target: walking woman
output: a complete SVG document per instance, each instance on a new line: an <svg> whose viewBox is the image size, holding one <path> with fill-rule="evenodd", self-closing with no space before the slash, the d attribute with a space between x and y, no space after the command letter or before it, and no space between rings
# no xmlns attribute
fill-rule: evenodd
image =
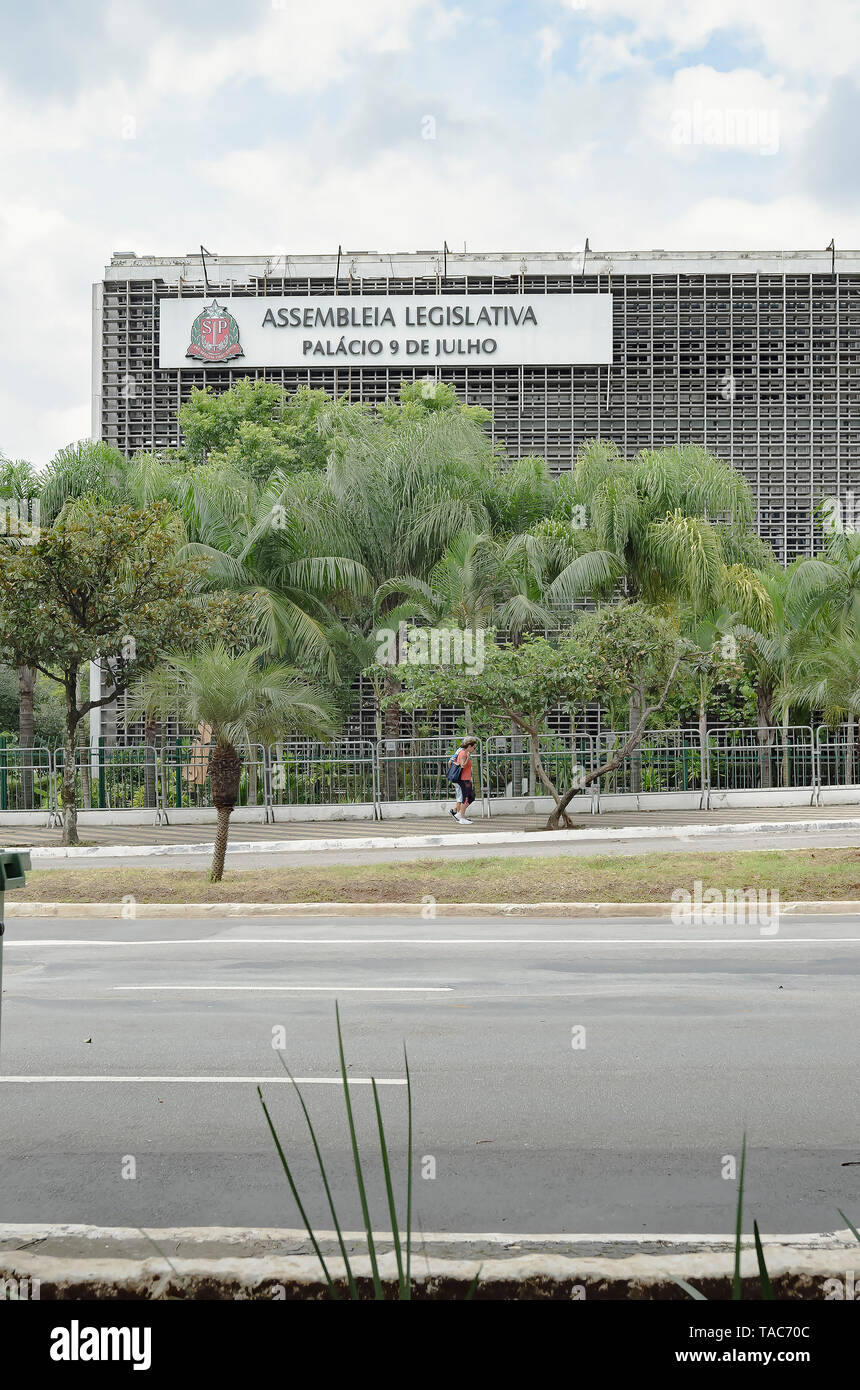
<svg viewBox="0 0 860 1390"><path fill-rule="evenodd" d="M462 741L450 765L453 776L449 775L455 790L456 806L449 808L451 814L458 823L467 825L472 823L465 813L475 799L472 775L472 755L477 745L477 738L468 735Z"/></svg>

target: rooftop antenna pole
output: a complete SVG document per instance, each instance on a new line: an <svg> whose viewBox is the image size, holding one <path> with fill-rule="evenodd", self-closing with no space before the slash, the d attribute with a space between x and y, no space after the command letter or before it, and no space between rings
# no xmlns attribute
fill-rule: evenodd
<svg viewBox="0 0 860 1390"><path fill-rule="evenodd" d="M586 237L585 246L584 246L581 274L581 278L584 282L587 257L590 251L589 237Z"/></svg>
<svg viewBox="0 0 860 1390"><path fill-rule="evenodd" d="M831 252L831 275L835 275L835 257L836 253L835 242L835 238L832 238L830 243L826 249Z"/></svg>
<svg viewBox="0 0 860 1390"><path fill-rule="evenodd" d="M204 279L205 286L207 294L212 292L209 284L207 271L206 258L206 254L214 254L210 252L201 244L200 248Z"/></svg>
<svg viewBox="0 0 860 1390"><path fill-rule="evenodd" d="M338 249L335 279L335 291L336 293L342 254L342 247L339 243Z"/></svg>
<svg viewBox="0 0 860 1390"><path fill-rule="evenodd" d="M443 255L444 261L443 278L447 280L447 256L449 248L448 247L446 239L443 243Z"/></svg>

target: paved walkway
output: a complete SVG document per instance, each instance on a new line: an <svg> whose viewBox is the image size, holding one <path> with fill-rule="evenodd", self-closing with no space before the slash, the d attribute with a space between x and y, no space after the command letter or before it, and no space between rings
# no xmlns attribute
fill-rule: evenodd
<svg viewBox="0 0 860 1390"><path fill-rule="evenodd" d="M738 824L768 822L846 821L856 819L860 831L860 805L827 805L819 807L750 807L702 812L694 809L611 812L576 818L575 828L594 830L603 828ZM443 812L436 816L381 820L323 820L281 821L271 824L231 821L231 842L244 842L410 836L442 833L455 841L462 833ZM80 825L80 840L87 845L201 844L213 841L215 830L215 811L210 822L164 826L124 824L118 812L116 825ZM545 815L475 816L471 829L482 834L515 830L538 833L545 827ZM0 827L0 843L16 848L60 845L61 831L40 826Z"/></svg>

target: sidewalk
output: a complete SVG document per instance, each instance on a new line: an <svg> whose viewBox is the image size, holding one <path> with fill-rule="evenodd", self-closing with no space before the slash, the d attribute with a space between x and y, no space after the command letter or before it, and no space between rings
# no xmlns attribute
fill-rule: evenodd
<svg viewBox="0 0 860 1390"><path fill-rule="evenodd" d="M754 807L707 811L687 809L619 812L577 817L574 825L598 836L601 829L758 824L764 821L774 823L855 821L860 832L860 805L829 805L825 806ZM231 842L244 842L384 838L427 835L442 836L453 844L467 832L455 826L450 816L442 812L434 816L403 820L359 821L285 821L272 824L232 823ZM202 844L215 838L215 811L211 823L162 826L143 826L124 823L119 811L115 825L81 825L79 829L81 843L89 846L166 845ZM498 815L483 819L477 814L468 830L482 835L515 831L534 832L538 838L546 823L543 815ZM61 844L61 830L37 826L6 827L1 835L9 848L53 847Z"/></svg>

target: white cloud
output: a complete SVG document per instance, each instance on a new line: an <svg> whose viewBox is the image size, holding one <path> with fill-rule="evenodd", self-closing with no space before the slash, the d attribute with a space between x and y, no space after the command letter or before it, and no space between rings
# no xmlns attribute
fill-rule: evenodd
<svg viewBox="0 0 860 1390"><path fill-rule="evenodd" d="M576 18L580 23L596 24L608 20L624 20L630 23L634 45L642 46L665 41L678 53L693 51L721 32L737 44L760 43L775 68L832 76L855 72L860 64L860 9L855 0L828 0L824 7L805 0L692 0L588 0L584 6L570 0L556 0L562 10L578 12Z"/></svg>
<svg viewBox="0 0 860 1390"><path fill-rule="evenodd" d="M679 154L706 146L755 155L771 156L797 143L799 138L810 126L820 107L820 101L813 100L802 91L789 89L782 77L768 77L747 68L721 73L708 65L678 69L669 81L654 83L646 99L647 121L652 139Z"/></svg>
<svg viewBox="0 0 860 1390"><path fill-rule="evenodd" d="M471 250L580 250L587 234L595 250L824 247L832 235L846 248L856 241L856 191L841 151L854 123L851 79L831 80L856 63L858 18L837 0L823 13L794 0L772 5L760 0L599 0L544 8L545 27L507 34L501 18L432 0L317 0L316 4L255 5L231 36L214 21L190 37L186 18L154 25L143 0L112 0L105 43L111 61L91 62L88 76L54 89L48 81L23 94L0 59L0 304L0 449L44 463L60 445L88 430L90 415L90 287L114 247L168 255L205 242L218 252L316 251L338 245L385 249L468 244ZM779 158L752 160L724 127L703 125L706 112L778 112ZM673 112L693 112L699 102L702 146L673 141ZM809 165L825 141L828 177L814 180ZM729 40L733 70L718 71L720 43ZM436 139L420 138L424 112L435 114ZM694 46L717 36L705 66ZM122 139L124 117L136 121L135 139Z"/></svg>
<svg viewBox="0 0 860 1390"><path fill-rule="evenodd" d="M561 46L561 37L557 29L546 26L538 30L536 35L538 46L538 65L543 68L547 68L551 65L553 56Z"/></svg>

